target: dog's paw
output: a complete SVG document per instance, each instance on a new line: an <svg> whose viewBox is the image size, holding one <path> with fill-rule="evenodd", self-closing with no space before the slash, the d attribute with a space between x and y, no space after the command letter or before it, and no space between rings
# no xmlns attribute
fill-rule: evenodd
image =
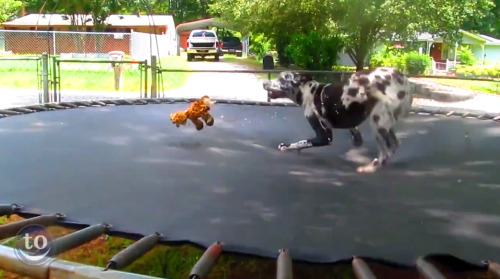
<svg viewBox="0 0 500 279"><path fill-rule="evenodd" d="M380 164L378 160L376 159L374 160L368 164L363 166L358 167L357 170L358 173L374 173L380 166Z"/></svg>
<svg viewBox="0 0 500 279"><path fill-rule="evenodd" d="M278 145L278 150L283 151L287 151L289 148L289 144L281 143Z"/></svg>

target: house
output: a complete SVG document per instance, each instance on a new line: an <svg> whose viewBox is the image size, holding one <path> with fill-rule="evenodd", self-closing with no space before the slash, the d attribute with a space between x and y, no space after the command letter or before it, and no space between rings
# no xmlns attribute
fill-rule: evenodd
<svg viewBox="0 0 500 279"><path fill-rule="evenodd" d="M426 33L419 34L415 40L420 43L420 53L425 53L432 57L434 64L434 70L442 70L447 71L452 68L455 64L460 63L459 59L455 56L458 47L464 45L469 46L480 64L491 63L500 63L500 40L483 34L476 34L463 30L458 30L462 36L460 42L456 45L445 42L441 37ZM338 63L339 65L350 66L355 66L345 51L340 51ZM405 42L395 41L391 44L398 48L404 48ZM375 52L382 49L383 45L379 45L375 48Z"/></svg>
<svg viewBox="0 0 500 279"><path fill-rule="evenodd" d="M108 25L104 32L114 32L123 33L138 32L158 34L165 34L169 28L175 30L175 24L171 15L145 15L136 14L132 15L110 15L104 22ZM71 17L66 14L31 14L2 23L5 30L39 30L62 31L71 31ZM78 25L84 26L86 32L92 32L93 22L91 15L74 15Z"/></svg>
<svg viewBox="0 0 500 279"><path fill-rule="evenodd" d="M459 62L455 55L459 46L469 46L480 64L491 63L500 63L500 40L483 34L476 34L463 30L459 30L462 36L460 41L456 44L450 44L446 42L441 38L427 33L420 34L417 39L418 41L423 43L422 53L425 53L432 57L434 62L442 65Z"/></svg>
<svg viewBox="0 0 500 279"><path fill-rule="evenodd" d="M146 44L143 39L152 35L162 37L168 53L175 50L175 24L172 15L143 15L139 14L129 15L111 15L104 21L107 26L103 32L93 32L93 21L91 15L78 15L74 16L79 26L83 26L83 31L78 33L72 32L72 18L65 14L29 14L1 24L3 28L0 45L4 45L4 51L9 51L16 54L27 54L48 52L53 54L68 53L105 53L118 50L131 55L135 52L144 52ZM134 37L139 38L134 41Z"/></svg>

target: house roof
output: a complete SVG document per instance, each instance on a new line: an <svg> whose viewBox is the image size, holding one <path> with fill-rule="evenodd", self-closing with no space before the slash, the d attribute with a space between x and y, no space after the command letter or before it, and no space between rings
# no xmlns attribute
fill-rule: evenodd
<svg viewBox="0 0 500 279"><path fill-rule="evenodd" d="M139 26L150 26L154 25L159 26L163 26L173 24L173 17L170 15L111 15L106 19L106 23L114 27ZM4 26L67 26L71 25L71 20L69 16L64 14L31 14L3 23ZM87 26L94 26L91 15L77 15L77 20L79 26L85 21Z"/></svg>
<svg viewBox="0 0 500 279"><path fill-rule="evenodd" d="M486 35L480 34L476 34L465 30L459 29L460 33L464 36L468 37L482 44L489 45L500 45L500 40ZM439 37L429 33L420 33L417 37L419 41L442 41L442 38Z"/></svg>

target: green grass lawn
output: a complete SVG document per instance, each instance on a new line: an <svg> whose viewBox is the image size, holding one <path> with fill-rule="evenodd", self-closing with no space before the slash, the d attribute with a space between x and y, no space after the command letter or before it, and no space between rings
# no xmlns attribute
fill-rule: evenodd
<svg viewBox="0 0 500 279"><path fill-rule="evenodd" d="M61 90L68 90L103 91L114 91L114 74L109 64L75 63L61 63ZM41 67L39 62L35 61L0 61L0 88L31 89L37 89L40 81L40 75ZM140 90L140 72L137 65L124 64L122 91L129 91L134 92ZM186 81L190 73L162 73L162 89L167 90L177 88L182 86ZM179 69L189 69L189 64L181 57L171 56L163 58L160 62L162 68ZM148 85L151 81L150 73L148 73Z"/></svg>
<svg viewBox="0 0 500 279"><path fill-rule="evenodd" d="M426 80L442 84L454 86L466 89L482 92L496 94L500 94L500 83L496 81L485 81L463 80L456 79L434 78L426 78L422 80Z"/></svg>

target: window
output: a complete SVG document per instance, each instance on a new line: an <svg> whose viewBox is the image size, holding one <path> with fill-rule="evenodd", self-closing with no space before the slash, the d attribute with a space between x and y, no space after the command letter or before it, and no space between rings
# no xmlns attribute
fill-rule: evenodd
<svg viewBox="0 0 500 279"><path fill-rule="evenodd" d="M215 34L213 32L209 31L197 31L192 34L192 37L215 37Z"/></svg>

